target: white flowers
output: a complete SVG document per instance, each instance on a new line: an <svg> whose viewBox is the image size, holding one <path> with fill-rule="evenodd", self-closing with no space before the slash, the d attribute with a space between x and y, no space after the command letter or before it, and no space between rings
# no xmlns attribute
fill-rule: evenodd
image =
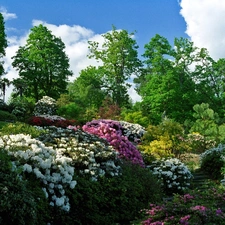
<svg viewBox="0 0 225 225"><path fill-rule="evenodd" d="M36 178L42 180L43 186L43 190L47 197L51 196L51 205L55 203L58 206L62 207L62 209L69 209L69 203L65 195L64 187L68 186L73 189L77 181L73 180L74 172L74 167L70 166L71 159L64 156L60 159L60 157L54 149L47 147L41 142L37 140L33 139L28 135L18 134L20 135L6 135L0 138L0 142L4 144L2 147L6 148L7 147L9 155L13 155L17 160L14 166L23 166L23 171L29 173L33 172L35 174ZM60 186L61 196L54 198L56 191ZM7 144L10 143L10 145ZM17 151L14 150L17 149Z"/></svg>
<svg viewBox="0 0 225 225"><path fill-rule="evenodd" d="M157 175L158 179L162 181L162 185L165 191L169 193L171 192L175 192L181 190L183 190L189 186L190 186L190 180L192 179L192 175L190 171L188 169L182 162L175 158L170 158L172 159L163 159L159 161L154 161L151 166L148 167L153 171L153 174Z"/></svg>
<svg viewBox="0 0 225 225"><path fill-rule="evenodd" d="M53 127L48 127L48 134L45 133L47 140L45 145L44 141L45 137L40 137L40 140L34 139L29 135L20 134L14 135L6 135L0 137L0 147L4 148L11 155L16 159L13 163L13 169L16 170L19 166L23 170L25 177L27 173L33 173L37 179L41 180L42 189L49 201L50 205L59 207L63 210L69 210L70 208L69 200L66 194L66 188L74 189L78 182L74 179L76 170L78 174L88 176L93 181L97 181L98 178L106 175L111 176L115 176L119 175L121 170L119 166L116 165L118 154L113 147L103 140L93 135L88 134L79 130L75 131L70 129L65 129Z"/></svg>

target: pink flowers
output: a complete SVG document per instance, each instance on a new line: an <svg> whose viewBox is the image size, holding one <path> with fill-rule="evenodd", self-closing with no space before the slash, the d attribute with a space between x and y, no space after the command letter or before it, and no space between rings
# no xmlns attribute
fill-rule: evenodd
<svg viewBox="0 0 225 225"><path fill-rule="evenodd" d="M186 202L191 200L194 199L194 196L193 196L189 194L186 194L183 196L183 200L185 204Z"/></svg>
<svg viewBox="0 0 225 225"><path fill-rule="evenodd" d="M140 153L133 144L129 141L127 137L122 134L122 129L123 129L120 123L112 120L94 120L92 121L87 123L82 127L84 131L98 136L105 139L109 142L109 144L113 146L115 150L119 152L119 156L120 158L124 158L130 160L134 163L138 164L142 166L144 165L143 159Z"/></svg>
<svg viewBox="0 0 225 225"><path fill-rule="evenodd" d="M188 225L188 220L189 220L191 216L189 215L185 215L187 216L181 217L180 222L181 223L179 224Z"/></svg>

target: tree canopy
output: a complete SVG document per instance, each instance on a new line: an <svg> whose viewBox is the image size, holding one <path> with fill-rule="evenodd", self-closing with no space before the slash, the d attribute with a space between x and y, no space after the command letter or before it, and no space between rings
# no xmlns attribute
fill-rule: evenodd
<svg viewBox="0 0 225 225"><path fill-rule="evenodd" d="M26 81L27 87L23 94L26 96L30 96L34 97L36 101L45 95L52 97L57 99L60 95L66 91L69 76L73 75L69 68L69 60L65 52L65 45L60 38L56 37L43 25L39 25L32 28L28 38L25 46L20 46L15 56L12 57L13 61L12 65L18 70L20 78Z"/></svg>
<svg viewBox="0 0 225 225"><path fill-rule="evenodd" d="M141 62L138 58L138 53L137 51L138 47L135 40L133 39L134 33L129 33L125 30L117 30L113 25L112 31L102 35L104 39L102 46L98 42L94 41L89 41L89 46L90 52L89 57L94 58L100 61L103 64L97 68L101 70L102 75L101 79L103 83L102 87L107 91L108 95L112 98L114 103L121 107L128 104L129 100L128 89L130 86L128 82L132 75L136 75L140 68Z"/></svg>

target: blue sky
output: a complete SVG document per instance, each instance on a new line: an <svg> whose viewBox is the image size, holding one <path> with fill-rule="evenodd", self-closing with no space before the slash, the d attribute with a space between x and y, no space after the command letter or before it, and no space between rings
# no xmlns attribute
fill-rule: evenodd
<svg viewBox="0 0 225 225"><path fill-rule="evenodd" d="M156 34L159 34L166 37L172 43L175 37L188 36L185 34L186 24L180 13L181 8L177 0L109 0L70 0L66 1L58 0L37 0L39 1L25 0L16 1L14 0L2 0L0 6L4 7L7 11L16 14L17 18L6 21L6 28L16 28L17 32L7 31L7 35L21 35L32 27L32 20L40 20L52 24L59 25L66 24L70 26L77 25L90 29L99 34L109 31L114 24L119 29L124 29L130 32L137 31L136 36L140 51L142 54L144 45Z"/></svg>
<svg viewBox="0 0 225 225"><path fill-rule="evenodd" d="M225 1L217 0L131 0L65 0L40 0L36 1L32 0L1 0L0 5L0 11L3 15L5 19L5 26L9 45L6 50L5 65L7 76L10 80L18 76L17 72L11 67L11 58L15 53L19 46L24 45L29 34L30 28L41 23L51 30L54 35L61 37L66 46L66 52L70 59L71 70L74 72L73 81L79 74L80 70L85 68L89 65L96 65L95 61L87 59L88 47L87 40L94 40L101 43L103 41L101 35L111 30L113 24L118 29L124 29L130 32L136 31L135 38L139 47L139 55L144 54L144 45L148 43L152 37L158 34L167 38L172 45L175 37L187 37L198 47L204 47L208 49L212 57L216 59L225 56L225 24L224 20L225 10ZM129 93L134 101L138 99L138 97L132 88Z"/></svg>

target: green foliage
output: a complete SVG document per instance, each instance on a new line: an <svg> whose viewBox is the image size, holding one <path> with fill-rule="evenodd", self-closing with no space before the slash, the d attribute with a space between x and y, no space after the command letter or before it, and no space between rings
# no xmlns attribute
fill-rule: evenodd
<svg viewBox="0 0 225 225"><path fill-rule="evenodd" d="M126 106L129 102L128 89L130 86L126 81L130 78L132 74L138 73L141 66L141 62L138 58L137 46L136 41L131 37L134 35L133 33L129 34L126 30L122 30L118 31L113 25L112 31L102 35L104 39L104 42L101 47L98 42L93 41L89 41L89 46L90 52L89 57L100 61L103 65L98 67L98 70L100 70L102 75L102 79L101 80L103 84L102 88L104 88L109 96L114 100L112 101L120 107Z"/></svg>
<svg viewBox="0 0 225 225"><path fill-rule="evenodd" d="M41 130L40 130L32 126L25 123L20 122L16 122L14 123L9 123L1 128L0 130L0 134L3 135L20 134L27 134L32 136L30 137L36 138L34 137L39 137L45 131Z"/></svg>
<svg viewBox="0 0 225 225"><path fill-rule="evenodd" d="M95 182L79 177L77 185L73 192L70 193L73 200L71 206L71 210L69 213L71 220L69 224L90 224L94 225L113 224L129 224L129 221L134 220L138 216L141 209L147 206L149 202L157 202L161 200L161 189L158 182L149 170L146 169L128 162L123 162L121 166L122 166L123 175L119 177L107 178L102 178Z"/></svg>
<svg viewBox="0 0 225 225"><path fill-rule="evenodd" d="M157 158L169 157L173 157L174 156L179 157L180 154L184 152L189 151L189 146L185 143L184 138L184 131L182 125L170 119L164 118L160 124L156 126L152 125L147 126L147 131L144 135L142 142L142 143L139 147L140 150L146 155L153 156Z"/></svg>
<svg viewBox="0 0 225 225"><path fill-rule="evenodd" d="M167 201L161 204L152 204L146 209L142 210L144 219L143 217L142 221L137 221L131 224L139 225L142 224L148 225L153 224L158 224L173 225L177 224L192 225L200 224L209 225L217 224L218 225L223 225L225 216L224 209L225 202L224 187L218 186L215 186L212 182L209 187L206 191L193 190L186 194L182 195L175 194L171 200L172 201Z"/></svg>
<svg viewBox="0 0 225 225"><path fill-rule="evenodd" d="M79 121L83 120L82 119L81 115L84 116L84 113L81 113L82 109L76 104L74 103L71 103L58 107L57 111L57 115L61 116L68 119L74 119L79 122Z"/></svg>
<svg viewBox="0 0 225 225"><path fill-rule="evenodd" d="M11 98L9 102L9 106L12 110L12 114L16 116L18 120L23 121L24 121L29 117L30 117L33 112L34 108L34 103L33 99L31 99L24 97L14 97L16 98Z"/></svg>
<svg viewBox="0 0 225 225"><path fill-rule="evenodd" d="M5 27L4 18L1 12L0 14L0 60L4 55L5 57L5 50L7 46L7 42L6 38ZM4 62L0 61L0 77L4 74L4 70L3 63Z"/></svg>
<svg viewBox="0 0 225 225"><path fill-rule="evenodd" d="M121 113L122 120L124 120L130 123L140 124L141 126L146 127L149 125L149 119L145 116L142 115L144 114L140 111L134 111L123 109Z"/></svg>
<svg viewBox="0 0 225 225"><path fill-rule="evenodd" d="M167 39L157 34L151 39L149 43L145 45L145 52L143 55L145 59L146 68L142 70L142 74L133 81L137 84L137 90L142 98L142 110L145 116L147 116L152 124L157 124L160 122L162 115L166 114L166 116L175 120L181 122L190 117L193 104L196 102L196 95L194 82L189 75L189 70L188 66L193 62L192 55L195 50L192 43L185 39L175 39L174 44L174 48L170 45Z"/></svg>
<svg viewBox="0 0 225 225"><path fill-rule="evenodd" d="M222 177L222 171L221 171L225 166L224 156L225 154L224 146L220 145L217 147L213 148L206 151L200 155L201 165L200 163L201 170L208 174L212 179L221 179Z"/></svg>
<svg viewBox="0 0 225 225"><path fill-rule="evenodd" d="M9 157L5 151L1 149L0 152L0 165L1 163L0 172L0 224L15 225L13 224L30 225L40 224L43 225L47 223L41 219L45 218L47 211L43 211L47 209L47 202L43 192L41 188L34 181L34 184L32 180L26 181L22 179L21 175L17 174L17 172L12 170L12 165Z"/></svg>
<svg viewBox="0 0 225 225"><path fill-rule="evenodd" d="M76 78L73 83L70 83L68 87L68 91L70 99L81 107L86 108L90 108L90 107L98 109L100 107L101 103L107 94L107 93L104 88L103 89L104 85L102 78L103 74L101 68L97 68L92 66L90 66L85 69L81 71L79 77Z"/></svg>
<svg viewBox="0 0 225 225"><path fill-rule="evenodd" d="M8 112L0 110L0 120L3 121L16 121L17 119L18 118L14 115Z"/></svg>
<svg viewBox="0 0 225 225"><path fill-rule="evenodd" d="M215 147L216 143L215 141L211 140L210 140L206 137L198 133L191 133L187 135L186 140L186 141L190 148L190 151L193 153L200 154L207 150L208 149Z"/></svg>
<svg viewBox="0 0 225 225"><path fill-rule="evenodd" d="M199 104L194 105L193 110L194 108L195 114L194 112L193 116L196 120L192 126L190 130L190 132L197 132L204 136L208 141L210 140L215 141L218 145L220 142L224 142L225 138L224 137L225 130L225 126L224 124L220 125L218 124L219 120L218 114L213 111L213 110L209 108L209 104L203 102L200 106Z"/></svg>
<svg viewBox="0 0 225 225"><path fill-rule="evenodd" d="M56 37L43 25L39 25L32 28L28 38L25 46L20 46L16 54L13 58L13 67L18 70L20 78L27 84L25 89L23 93L26 96L30 96L35 98L35 101L37 101L42 97L46 95L56 99L60 96L60 94L66 92L67 83L69 76L73 75L69 68L69 60L65 53L65 45L60 38Z"/></svg>

